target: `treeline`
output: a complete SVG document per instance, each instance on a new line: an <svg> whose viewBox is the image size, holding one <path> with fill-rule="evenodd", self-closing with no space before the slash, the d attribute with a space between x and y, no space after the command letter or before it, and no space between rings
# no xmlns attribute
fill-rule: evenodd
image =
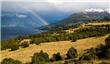
<svg viewBox="0 0 110 64"><path fill-rule="evenodd" d="M92 64L92 60L105 60L103 59L108 60L110 59L110 36L105 39L105 40L105 44L101 44L99 45L95 48L93 48L85 50L85 54L84 52L83 54L79 56L76 49L72 47L67 51L66 56L65 58L61 56L61 54L59 52L54 54L53 55L50 59L49 57L50 56L46 53L42 51L35 53L34 54L32 57L32 61L29 63L26 64L47 64L51 63L55 61L58 61L65 60L64 63L65 64L86 64L90 63L90 60ZM14 60L10 58L8 58L4 59L1 63L2 64L21 64L23 63L17 60ZM106 62L102 62L102 64L104 63L105 64L109 64Z"/></svg>
<svg viewBox="0 0 110 64"><path fill-rule="evenodd" d="M92 37L102 36L110 33L110 25L103 25L101 26L93 26L86 28L81 28L75 31L74 33L60 32L56 33L58 32L46 32L35 35L21 37L5 41L2 41L1 44L1 49L3 50L7 49L11 49L13 51L19 49L19 47L24 47L22 48L27 47L29 46L29 43L24 42L26 43L22 44L20 42L21 40L26 39L31 39L30 45L31 44L35 44L40 45L38 44L48 42L63 41L70 40L74 42L78 40L79 39L87 38Z"/></svg>

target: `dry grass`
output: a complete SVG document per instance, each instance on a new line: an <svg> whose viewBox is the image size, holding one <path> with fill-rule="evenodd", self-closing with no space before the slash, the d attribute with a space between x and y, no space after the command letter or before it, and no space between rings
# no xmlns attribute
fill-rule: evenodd
<svg viewBox="0 0 110 64"><path fill-rule="evenodd" d="M62 56L66 56L65 55L70 47L75 47L78 51L78 53L82 52L83 50L88 49L92 47L95 47L100 44L104 44L105 37L108 37L106 36L102 37L95 37L83 39L81 39L75 42L67 41L52 42L50 43L43 43L39 45L30 45L30 46L26 48L22 48L16 51L11 51L5 50L0 52L1 58L2 61L4 58L11 58L19 60L25 63L26 62L30 62L31 61L31 57L35 52L39 52L40 50L44 50L43 51L48 53L50 58L52 55L52 54L59 52L60 52Z"/></svg>
<svg viewBox="0 0 110 64"><path fill-rule="evenodd" d="M101 22L89 23L85 25L105 25L109 24L110 26L110 22L106 22L105 20L105 22Z"/></svg>
<svg viewBox="0 0 110 64"><path fill-rule="evenodd" d="M103 22L94 22L96 23L92 22L94 23L89 23L85 24L85 23L80 25L78 28L71 29L65 30L67 33L73 33L75 31L80 29L81 28L86 28L91 27L88 25L95 26L106 25L110 25L110 22L105 22L107 21Z"/></svg>

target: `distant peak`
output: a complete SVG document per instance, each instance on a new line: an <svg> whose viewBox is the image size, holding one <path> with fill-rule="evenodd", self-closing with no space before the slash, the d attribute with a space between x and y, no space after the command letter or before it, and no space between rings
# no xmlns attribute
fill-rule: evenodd
<svg viewBox="0 0 110 64"><path fill-rule="evenodd" d="M99 9L91 8L90 9L86 9L83 11L88 12L106 12L110 13L110 9L103 9L97 8Z"/></svg>

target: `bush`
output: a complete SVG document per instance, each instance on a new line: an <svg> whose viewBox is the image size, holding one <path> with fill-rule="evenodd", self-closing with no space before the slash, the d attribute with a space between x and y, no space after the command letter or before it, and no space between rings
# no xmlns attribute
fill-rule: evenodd
<svg viewBox="0 0 110 64"><path fill-rule="evenodd" d="M8 40L5 40L1 41L1 50L9 49L14 46L17 45L18 45L20 44L16 41L18 40L12 39Z"/></svg>
<svg viewBox="0 0 110 64"><path fill-rule="evenodd" d="M66 61L64 61L64 64L70 64L72 62Z"/></svg>
<svg viewBox="0 0 110 64"><path fill-rule="evenodd" d="M23 63L17 60L14 60L10 58L8 58L4 59L1 63L2 64L21 64Z"/></svg>
<svg viewBox="0 0 110 64"><path fill-rule="evenodd" d="M96 54L99 59L104 58L106 58L106 54L107 50L105 46L105 45L102 44L98 46L97 45L96 52L97 50Z"/></svg>
<svg viewBox="0 0 110 64"><path fill-rule="evenodd" d="M77 50L75 48L71 47L68 51L66 55L67 55L67 59L73 59L77 57Z"/></svg>
<svg viewBox="0 0 110 64"><path fill-rule="evenodd" d="M27 42L24 42L20 45L22 48L29 47L29 43Z"/></svg>
<svg viewBox="0 0 110 64"><path fill-rule="evenodd" d="M105 45L108 47L106 48L110 48L110 36L105 39Z"/></svg>
<svg viewBox="0 0 110 64"><path fill-rule="evenodd" d="M96 50L93 48L89 49L88 48L87 52L82 55L79 59L80 60L89 60L96 59L97 58L96 54Z"/></svg>
<svg viewBox="0 0 110 64"><path fill-rule="evenodd" d="M13 46L10 46L11 51L14 51L19 49L19 45L15 43L16 44L10 44Z"/></svg>
<svg viewBox="0 0 110 64"><path fill-rule="evenodd" d="M109 58L110 58L110 47L108 50L107 48L106 57Z"/></svg>
<svg viewBox="0 0 110 64"><path fill-rule="evenodd" d="M40 53L35 53L32 58L32 64L43 64L47 62L49 62L49 58L48 54L43 52L44 51L40 51Z"/></svg>
<svg viewBox="0 0 110 64"><path fill-rule="evenodd" d="M110 34L105 40L106 52L106 58L110 58Z"/></svg>
<svg viewBox="0 0 110 64"><path fill-rule="evenodd" d="M32 43L36 43L34 44L39 45L41 43L45 42L44 38L42 37L38 38L36 38L32 40Z"/></svg>
<svg viewBox="0 0 110 64"><path fill-rule="evenodd" d="M76 42L77 40L74 36L72 39L72 42Z"/></svg>
<svg viewBox="0 0 110 64"><path fill-rule="evenodd" d="M62 58L60 54L61 53L55 53L57 54L53 54L52 58L50 59L53 63L53 61L57 61L62 60Z"/></svg>

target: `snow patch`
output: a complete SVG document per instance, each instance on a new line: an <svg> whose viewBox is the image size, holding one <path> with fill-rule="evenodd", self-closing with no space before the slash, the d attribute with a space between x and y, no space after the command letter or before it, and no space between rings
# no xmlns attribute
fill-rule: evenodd
<svg viewBox="0 0 110 64"><path fill-rule="evenodd" d="M110 13L110 9L102 9L98 8L98 9L91 8L89 9L85 9L85 12L106 12Z"/></svg>

